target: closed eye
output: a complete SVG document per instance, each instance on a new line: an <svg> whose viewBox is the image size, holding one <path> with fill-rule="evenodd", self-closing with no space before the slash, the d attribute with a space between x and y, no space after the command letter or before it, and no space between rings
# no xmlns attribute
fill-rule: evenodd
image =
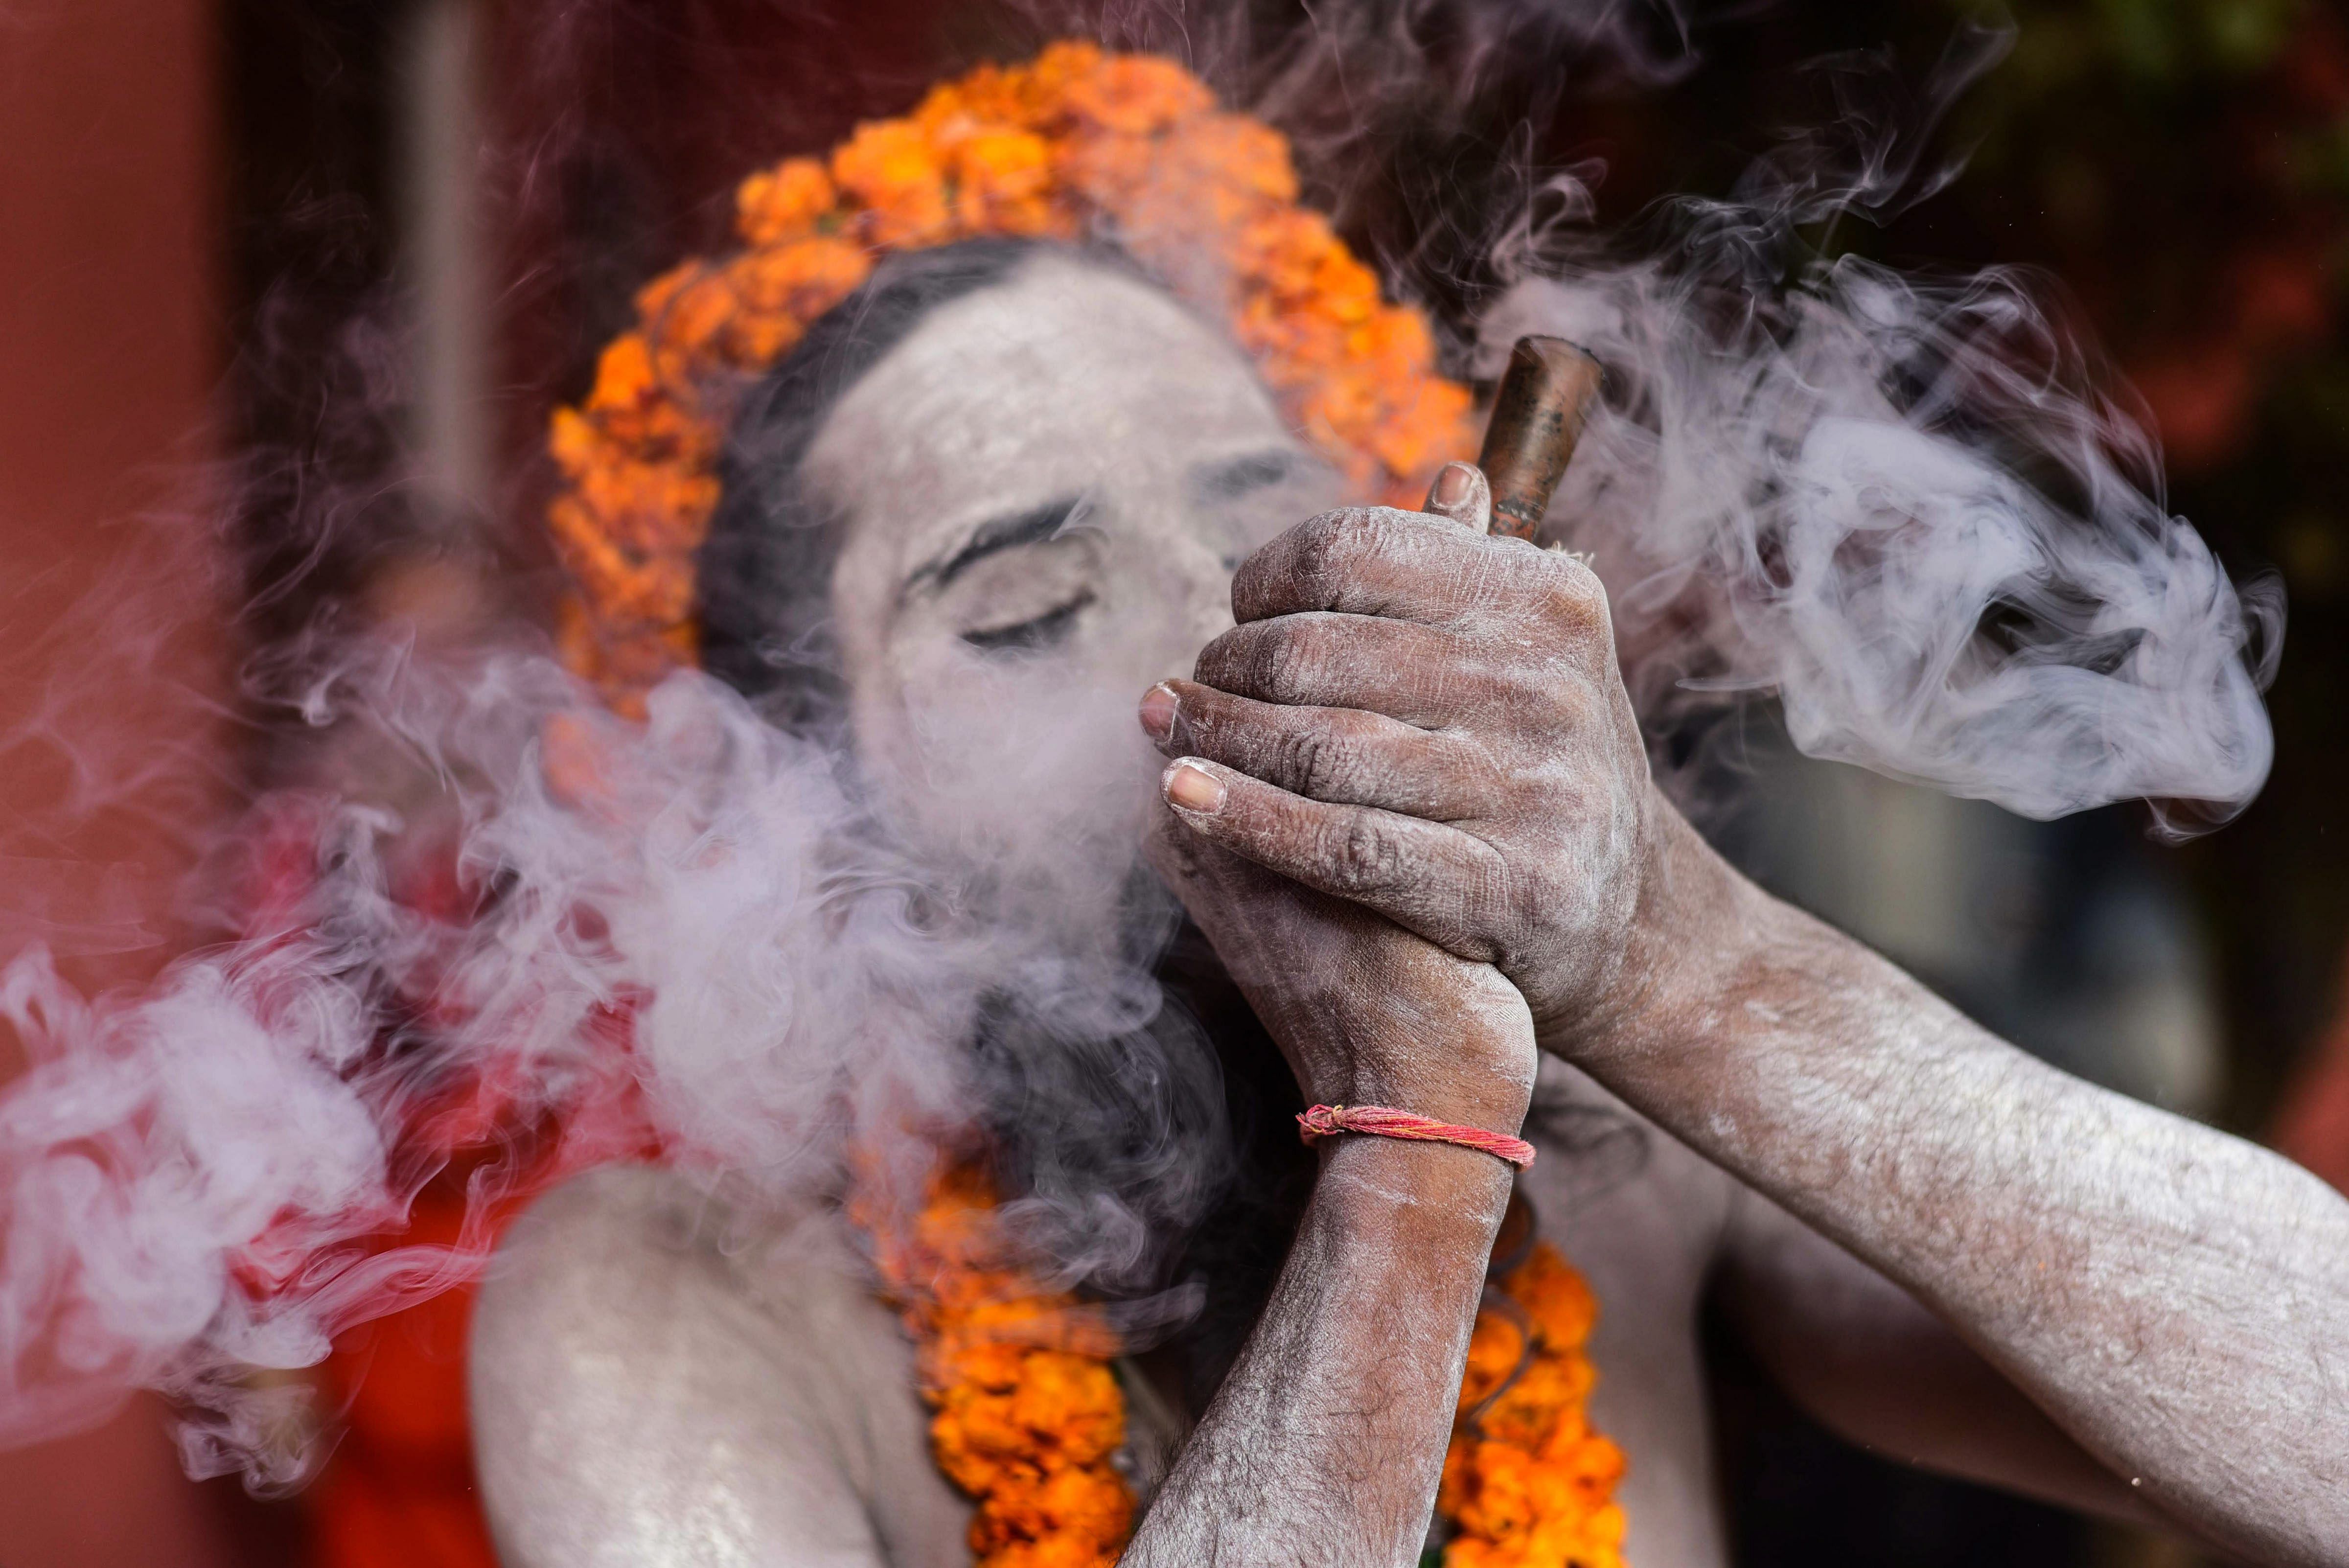
<svg viewBox="0 0 2349 1568"><path fill-rule="evenodd" d="M1089 589L1073 599L1040 616L1006 627L972 630L962 633L964 642L988 653L1034 651L1060 645L1068 639L1078 615L1095 600Z"/></svg>

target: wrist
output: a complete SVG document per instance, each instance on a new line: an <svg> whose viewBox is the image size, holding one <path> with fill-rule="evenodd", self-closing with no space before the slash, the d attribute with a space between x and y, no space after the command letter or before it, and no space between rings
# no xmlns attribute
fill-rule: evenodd
<svg viewBox="0 0 2349 1568"><path fill-rule="evenodd" d="M1646 1048L1686 1033L1674 1024L1723 994L1726 977L1745 966L1768 941L1773 910L1783 909L1714 851L1670 802L1655 790L1651 808L1655 846L1642 877L1638 904L1612 978L1599 1000L1572 1015L1544 1021L1537 1034L1542 1049L1580 1064Z"/></svg>
<svg viewBox="0 0 2349 1568"><path fill-rule="evenodd" d="M1444 1144L1403 1141L1349 1133L1325 1142L1316 1202L1333 1204L1352 1231L1393 1236L1417 1249L1462 1249L1481 1260L1489 1251L1506 1209L1515 1173L1506 1162L1481 1151Z"/></svg>
<svg viewBox="0 0 2349 1568"><path fill-rule="evenodd" d="M1460 1075L1437 1079L1422 1074L1385 1074L1364 1071L1352 1075L1343 1094L1322 1096L1319 1103L1356 1106L1379 1106L1437 1121L1511 1137L1520 1134L1529 1106L1531 1084Z"/></svg>

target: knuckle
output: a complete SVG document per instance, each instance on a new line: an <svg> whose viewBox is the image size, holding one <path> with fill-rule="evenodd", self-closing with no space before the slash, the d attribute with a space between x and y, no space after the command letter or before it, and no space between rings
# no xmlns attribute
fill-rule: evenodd
<svg viewBox="0 0 2349 1568"><path fill-rule="evenodd" d="M1402 870L1402 849L1393 836L1367 813L1352 813L1327 831L1323 846L1322 864L1334 887L1343 892L1367 892L1394 887Z"/></svg>
<svg viewBox="0 0 2349 1568"><path fill-rule="evenodd" d="M1194 662L1194 680L1196 684L1211 688L1229 690L1227 683L1233 672L1239 665L1247 639L1243 635L1248 628L1244 626L1219 634L1204 647Z"/></svg>
<svg viewBox="0 0 2349 1568"><path fill-rule="evenodd" d="M1279 597L1281 564L1275 556L1276 545L1267 545L1247 556L1234 572L1230 588L1230 605L1235 621L1245 625L1271 612Z"/></svg>
<svg viewBox="0 0 2349 1568"><path fill-rule="evenodd" d="M1245 641L1233 672L1237 680L1226 688L1240 694L1262 699L1271 694L1274 681L1288 663L1285 635L1276 624L1260 624Z"/></svg>
<svg viewBox="0 0 2349 1568"><path fill-rule="evenodd" d="M1288 553L1290 576L1300 589L1309 594L1313 602L1319 602L1335 576L1340 548L1340 536L1343 514L1325 514L1299 525L1294 533Z"/></svg>
<svg viewBox="0 0 2349 1568"><path fill-rule="evenodd" d="M1493 711L1506 721L1520 724L1529 723L1545 715L1556 715L1565 689L1557 664L1552 657L1514 657L1496 661L1489 676L1494 701Z"/></svg>
<svg viewBox="0 0 2349 1568"><path fill-rule="evenodd" d="M1312 672L1318 657L1311 634L1299 622L1265 623L1263 631L1252 639L1240 675L1247 686L1246 694L1276 702L1292 701L1310 688Z"/></svg>
<svg viewBox="0 0 2349 1568"><path fill-rule="evenodd" d="M1279 760L1289 776L1289 789L1319 801L1343 801L1361 788L1370 769L1361 734L1366 726L1345 713L1320 713L1307 723L1299 723L1288 736L1288 749Z"/></svg>
<svg viewBox="0 0 2349 1568"><path fill-rule="evenodd" d="M1244 624L1302 607L1320 607L1326 604L1338 581L1344 547L1342 535L1352 508L1322 514L1296 524L1249 556L1235 574L1232 590L1234 618Z"/></svg>
<svg viewBox="0 0 2349 1568"><path fill-rule="evenodd" d="M1584 742L1576 746L1563 760L1585 767L1588 766L1588 738L1599 733L1602 707L1588 686L1578 681L1553 681L1545 689L1546 705L1542 711L1546 729L1550 734L1576 737Z"/></svg>
<svg viewBox="0 0 2349 1568"><path fill-rule="evenodd" d="M1384 527L1372 509L1351 507L1320 514L1299 529L1299 557L1302 576L1325 596L1332 594L1349 579L1365 554L1376 548Z"/></svg>
<svg viewBox="0 0 2349 1568"><path fill-rule="evenodd" d="M1515 891L1523 880L1513 876L1503 856L1490 849L1475 857L1464 870L1458 910L1464 952L1487 961L1506 962L1508 955L1525 950L1524 932L1539 928L1529 927Z"/></svg>
<svg viewBox="0 0 2349 1568"><path fill-rule="evenodd" d="M1568 914L1565 893L1555 877L1537 874L1519 874L1503 857L1496 856L1498 863L1487 883L1488 909L1495 929L1512 937L1512 946L1520 945L1524 934L1557 929Z"/></svg>
<svg viewBox="0 0 2349 1568"><path fill-rule="evenodd" d="M1541 575L1540 607L1544 618L1574 635L1586 637L1606 630L1609 623L1607 596L1602 583L1585 563L1561 553L1545 557L1549 568Z"/></svg>
<svg viewBox="0 0 2349 1568"><path fill-rule="evenodd" d="M1316 798L1325 798L1336 791L1349 770L1345 760L1345 748L1340 739L1319 725L1301 725L1285 733L1280 742L1276 763L1288 787L1299 794Z"/></svg>
<svg viewBox="0 0 2349 1568"><path fill-rule="evenodd" d="M1504 761L1485 736L1454 732L1432 739L1430 749L1433 765L1428 771L1443 786L1454 809L1482 816L1490 815L1497 804L1506 801L1519 785L1521 770L1513 758Z"/></svg>

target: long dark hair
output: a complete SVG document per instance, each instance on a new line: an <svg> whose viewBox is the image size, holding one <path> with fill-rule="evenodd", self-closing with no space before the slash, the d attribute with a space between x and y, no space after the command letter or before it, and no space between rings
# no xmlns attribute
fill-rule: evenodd
<svg viewBox="0 0 2349 1568"><path fill-rule="evenodd" d="M1187 1284L1200 1294L1178 1349L1179 1372L1194 1401L1205 1401L1254 1322L1310 1189L1313 1161L1296 1138L1292 1116L1302 1105L1280 1055L1195 927L1139 932L1136 961L1158 980L1164 1004L1147 1023L1104 1037L1072 1038L1008 992L981 1009L971 1043L973 1076L1001 1181L1040 1247L1063 1259L1101 1249L1102 1196L1159 1231L1119 1265L1092 1269L1088 1283L1123 1293ZM845 532L839 508L804 482L803 462L829 415L859 382L941 307L1008 280L1026 260L1059 248L1043 242L989 238L890 257L864 286L814 324L790 355L745 392L719 462L721 498L697 565L703 667L750 698L773 723L844 746L845 694L830 607L832 579ZM1077 251L1086 262L1140 275L1133 260L1102 246Z"/></svg>

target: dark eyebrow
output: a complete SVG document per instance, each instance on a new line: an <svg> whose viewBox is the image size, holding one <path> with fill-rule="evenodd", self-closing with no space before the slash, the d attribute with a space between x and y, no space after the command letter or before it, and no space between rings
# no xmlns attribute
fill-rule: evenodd
<svg viewBox="0 0 2349 1568"><path fill-rule="evenodd" d="M1195 498L1205 503L1226 502L1288 479L1299 466L1299 455L1286 449L1275 448L1204 465L1194 471L1189 483Z"/></svg>
<svg viewBox="0 0 2349 1568"><path fill-rule="evenodd" d="M900 594L908 594L919 587L942 587L983 558L1004 550L1054 537L1077 512L1084 498L1072 495L1050 502L1023 512L997 517L981 524L960 547L942 559L935 559L916 569L905 580Z"/></svg>

